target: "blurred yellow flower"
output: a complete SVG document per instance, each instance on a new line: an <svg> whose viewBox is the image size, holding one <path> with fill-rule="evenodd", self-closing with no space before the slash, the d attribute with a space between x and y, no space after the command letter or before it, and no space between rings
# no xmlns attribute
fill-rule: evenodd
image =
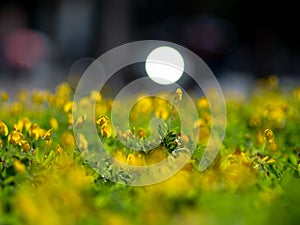
<svg viewBox="0 0 300 225"><path fill-rule="evenodd" d="M57 154L61 154L63 152L63 148L58 144L56 148L56 152Z"/></svg>
<svg viewBox="0 0 300 225"><path fill-rule="evenodd" d="M249 126L254 128L262 126L261 125L261 120L260 116L256 115L255 115L251 117L249 121Z"/></svg>
<svg viewBox="0 0 300 225"><path fill-rule="evenodd" d="M163 118L161 119L166 120L169 116L169 111L166 109L167 108L162 106L158 108L157 109L155 112L155 116L158 117Z"/></svg>
<svg viewBox="0 0 300 225"><path fill-rule="evenodd" d="M45 140L50 140L52 135L52 128L50 129L44 133L45 134L41 137Z"/></svg>
<svg viewBox="0 0 300 225"><path fill-rule="evenodd" d="M106 116L100 116L98 120L96 122L97 125L100 126L101 129L102 127L107 126L108 122L108 117Z"/></svg>
<svg viewBox="0 0 300 225"><path fill-rule="evenodd" d="M75 123L75 128L82 128L83 125L86 120L87 116L86 118L86 115L82 115L78 117Z"/></svg>
<svg viewBox="0 0 300 225"><path fill-rule="evenodd" d="M19 113L24 109L24 105L22 103L18 102L14 102L11 106L10 109L10 113L13 117L14 116Z"/></svg>
<svg viewBox="0 0 300 225"><path fill-rule="evenodd" d="M100 102L101 102L102 98L102 97L99 91L92 91L90 94L90 98L91 100L97 102L95 101Z"/></svg>
<svg viewBox="0 0 300 225"><path fill-rule="evenodd" d="M145 155L145 161L147 165L150 165L158 163L166 159L168 155L166 150L162 147L158 147L156 148L151 150L146 154Z"/></svg>
<svg viewBox="0 0 300 225"><path fill-rule="evenodd" d="M4 91L0 93L0 99L3 101L7 101L9 97L7 92L5 91Z"/></svg>
<svg viewBox="0 0 300 225"><path fill-rule="evenodd" d="M13 163L14 168L17 172L22 173L26 171L26 169L25 165L21 162L19 160L15 159L14 164Z"/></svg>
<svg viewBox="0 0 300 225"><path fill-rule="evenodd" d="M58 121L53 117L49 119L51 120L49 122L50 126L53 130L57 130L59 126Z"/></svg>
<svg viewBox="0 0 300 225"><path fill-rule="evenodd" d="M127 161L126 155L125 155L124 151L123 151L119 149L118 149L113 153L113 157L117 160L123 163L126 163Z"/></svg>
<svg viewBox="0 0 300 225"><path fill-rule="evenodd" d="M58 85L56 89L56 94L61 97L67 97L69 96L71 92L71 88L69 84L67 83L63 83L59 85Z"/></svg>
<svg viewBox="0 0 300 225"><path fill-rule="evenodd" d="M106 126L101 128L101 133L103 137L107 137L108 138L112 135L112 131L110 126L108 125Z"/></svg>
<svg viewBox="0 0 300 225"><path fill-rule="evenodd" d="M273 131L270 129L266 129L264 132L265 137L264 135L264 137L265 141L269 143L273 143L275 139Z"/></svg>
<svg viewBox="0 0 300 225"><path fill-rule="evenodd" d="M81 150L87 150L88 148L88 142L84 136L83 134L79 133L78 136L79 141L78 148Z"/></svg>
<svg viewBox="0 0 300 225"><path fill-rule="evenodd" d="M75 140L73 134L69 132L64 132L62 135L61 140L61 144L64 149L71 149L75 148Z"/></svg>
<svg viewBox="0 0 300 225"><path fill-rule="evenodd" d="M32 124L30 120L28 119L30 118L25 117L23 118L18 121L16 126L17 126L19 131L22 131L24 128L26 131L30 131L29 130Z"/></svg>
<svg viewBox="0 0 300 225"><path fill-rule="evenodd" d="M176 91L176 96L179 101L183 100L182 99L182 90L179 88L177 88Z"/></svg>
<svg viewBox="0 0 300 225"><path fill-rule="evenodd" d="M100 116L98 120L97 119L96 124L100 127L101 135L104 137L110 137L112 133L112 130L109 124L108 125L109 120L107 116Z"/></svg>
<svg viewBox="0 0 300 225"><path fill-rule="evenodd" d="M8 138L8 142L13 145L15 146L16 145L20 145L23 143L21 142L24 138L24 137L22 133L14 129L9 135Z"/></svg>
<svg viewBox="0 0 300 225"><path fill-rule="evenodd" d="M67 113L71 113L72 112L73 102L74 101L68 101L64 106L64 112Z"/></svg>
<svg viewBox="0 0 300 225"><path fill-rule="evenodd" d="M18 101L23 102L25 102L27 98L27 91L23 89L23 90L18 91L17 96Z"/></svg>
<svg viewBox="0 0 300 225"><path fill-rule="evenodd" d="M44 100L44 96L42 91L35 90L34 92L33 90L32 97L32 102L37 105L38 105L42 104Z"/></svg>
<svg viewBox="0 0 300 225"><path fill-rule="evenodd" d="M198 107L201 109L208 109L209 107L209 103L206 97L203 97L199 99L198 102Z"/></svg>
<svg viewBox="0 0 300 225"><path fill-rule="evenodd" d="M129 154L127 158L127 164L135 166L144 166L145 164L144 158L143 158L141 154L133 155L134 154Z"/></svg>
<svg viewBox="0 0 300 225"><path fill-rule="evenodd" d="M33 123L35 124L32 124L29 130L29 136L35 140L37 140L43 136L44 134L44 130L40 128L38 124L37 123Z"/></svg>
<svg viewBox="0 0 300 225"><path fill-rule="evenodd" d="M71 113L68 113L67 116L67 120L69 126L70 124L70 127L73 123L73 117Z"/></svg>
<svg viewBox="0 0 300 225"><path fill-rule="evenodd" d="M138 128L138 137L139 139L143 139L146 138L147 133L146 132L144 128Z"/></svg>
<svg viewBox="0 0 300 225"><path fill-rule="evenodd" d="M8 128L6 124L2 121L0 119L0 135L5 136L9 135L8 134Z"/></svg>
<svg viewBox="0 0 300 225"><path fill-rule="evenodd" d="M233 189L240 188L246 188L251 186L255 184L257 180L257 175L254 169L252 169L250 159L242 152L236 152L236 153L228 155L229 156L223 158L220 165L220 171L222 172L222 176L221 177L223 181L226 186Z"/></svg>
<svg viewBox="0 0 300 225"><path fill-rule="evenodd" d="M85 97L81 98L79 102L79 106L85 108L89 107L91 104L89 97Z"/></svg>
<svg viewBox="0 0 300 225"><path fill-rule="evenodd" d="M21 151L24 152L29 152L31 149L30 144L25 140L21 140L20 144L21 142Z"/></svg>

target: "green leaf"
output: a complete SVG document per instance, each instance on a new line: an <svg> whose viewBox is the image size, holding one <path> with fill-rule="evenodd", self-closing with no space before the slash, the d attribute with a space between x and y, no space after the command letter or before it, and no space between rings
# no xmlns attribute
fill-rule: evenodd
<svg viewBox="0 0 300 225"><path fill-rule="evenodd" d="M45 161L43 162L43 166L47 166L51 164L55 159L55 152L52 150L49 154Z"/></svg>

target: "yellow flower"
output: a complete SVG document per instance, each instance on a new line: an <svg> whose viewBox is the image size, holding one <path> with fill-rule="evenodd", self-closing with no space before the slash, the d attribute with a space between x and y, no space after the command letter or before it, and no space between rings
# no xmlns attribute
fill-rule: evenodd
<svg viewBox="0 0 300 225"><path fill-rule="evenodd" d="M79 143L78 148L81 150L87 150L88 148L88 142L84 136L83 134L79 133L78 135Z"/></svg>
<svg viewBox="0 0 300 225"><path fill-rule="evenodd" d="M161 107L158 108L155 112L155 116L158 117L163 118L161 119L165 120L169 117L169 113L167 109L166 108L161 106Z"/></svg>
<svg viewBox="0 0 300 225"><path fill-rule="evenodd" d="M261 125L261 119L258 115L254 115L249 121L249 126L251 127L255 127L253 128L257 127L260 127Z"/></svg>
<svg viewBox="0 0 300 225"><path fill-rule="evenodd" d="M199 99L198 102L198 107L201 109L208 109L209 107L209 103L206 97L203 97Z"/></svg>
<svg viewBox="0 0 300 225"><path fill-rule="evenodd" d="M67 116L67 121L69 125L72 125L73 123L73 117L71 113L70 112Z"/></svg>
<svg viewBox="0 0 300 225"><path fill-rule="evenodd" d="M20 173L22 173L26 171L26 168L24 164L18 160L17 159L15 160L13 165L15 170Z"/></svg>
<svg viewBox="0 0 300 225"><path fill-rule="evenodd" d="M267 156L263 158L263 161L267 164L272 164L276 162L276 160L272 158L270 158Z"/></svg>
<svg viewBox="0 0 300 225"><path fill-rule="evenodd" d="M16 125L19 131L22 131L24 127L26 131L30 131L29 130L32 124L30 120L26 117L25 117L21 119L20 119L17 124L18 125Z"/></svg>
<svg viewBox="0 0 300 225"><path fill-rule="evenodd" d="M272 142L270 143L269 144L269 150L270 148L271 152L275 152L273 153L277 152L278 148L278 146L276 142Z"/></svg>
<svg viewBox="0 0 300 225"><path fill-rule="evenodd" d="M56 148L56 152L57 154L61 154L63 152L63 148L58 144Z"/></svg>
<svg viewBox="0 0 300 225"><path fill-rule="evenodd" d="M143 97L139 99L138 100L135 107L133 108L137 111L136 112L144 113L148 113L152 110L154 106L152 105L155 103L151 97ZM133 113L133 115L135 114L137 113Z"/></svg>
<svg viewBox="0 0 300 225"><path fill-rule="evenodd" d="M7 92L5 91L3 91L0 95L0 97L3 102L8 100L9 97Z"/></svg>
<svg viewBox="0 0 300 225"><path fill-rule="evenodd" d="M135 166L141 166L145 165L145 163L144 159L141 154L136 155L136 156L132 154L129 154L127 158L127 164Z"/></svg>
<svg viewBox="0 0 300 225"><path fill-rule="evenodd" d="M299 87L295 89L294 92L294 97L298 100L300 100L300 88Z"/></svg>
<svg viewBox="0 0 300 225"><path fill-rule="evenodd" d="M127 140L134 137L132 136L134 135L131 130L126 130L122 135L123 138Z"/></svg>
<svg viewBox="0 0 300 225"><path fill-rule="evenodd" d="M108 122L108 117L106 116L100 116L98 120L96 122L97 125L100 126L101 129L102 127L107 126Z"/></svg>
<svg viewBox="0 0 300 225"><path fill-rule="evenodd" d="M91 104L90 99L88 97L84 97L80 99L79 104L80 107L85 108L89 107Z"/></svg>
<svg viewBox="0 0 300 225"><path fill-rule="evenodd" d="M96 102L97 100L97 102L101 102L102 98L101 94L97 91L92 91L90 94L90 99Z"/></svg>
<svg viewBox="0 0 300 225"><path fill-rule="evenodd" d="M50 126L53 130L57 130L59 126L58 121L54 118L52 117L49 122Z"/></svg>
<svg viewBox="0 0 300 225"><path fill-rule="evenodd" d="M68 97L71 91L71 88L69 84L67 83L63 83L59 85L58 85L56 89L56 94L61 97L61 96Z"/></svg>
<svg viewBox="0 0 300 225"><path fill-rule="evenodd" d="M254 169L251 168L251 162L246 155L242 152L236 152L236 153L228 155L227 157L224 157L220 164L220 170L222 174L222 179L225 185L229 187L230 188L247 188L247 187L255 185L257 179L257 175Z"/></svg>
<svg viewBox="0 0 300 225"><path fill-rule="evenodd" d="M104 137L110 137L112 133L112 131L110 125L108 123L109 121L107 116L101 116L96 122L96 124L100 127L101 135Z"/></svg>
<svg viewBox="0 0 300 225"><path fill-rule="evenodd" d="M24 104L19 103L21 102L16 102L14 103L13 103L10 109L10 112L12 116L14 116L21 112L24 108Z"/></svg>
<svg viewBox="0 0 300 225"><path fill-rule="evenodd" d="M75 147L75 140L73 135L71 134L73 133L68 132L64 132L62 135L61 140L61 144L64 149L71 149Z"/></svg>
<svg viewBox="0 0 300 225"><path fill-rule="evenodd" d="M31 149L30 144L25 140L21 140L20 144L21 142L21 151L24 152L29 152Z"/></svg>
<svg viewBox="0 0 300 225"><path fill-rule="evenodd" d="M65 113L69 113L72 112L73 102L74 101L68 101L64 106L64 111Z"/></svg>
<svg viewBox="0 0 300 225"><path fill-rule="evenodd" d="M113 157L117 160L123 163L126 163L127 161L125 153L121 150L117 149L113 154Z"/></svg>
<svg viewBox="0 0 300 225"><path fill-rule="evenodd" d="M22 133L14 129L9 135L8 138L8 142L13 145L15 146L16 145L21 145L21 142L24 138Z"/></svg>
<svg viewBox="0 0 300 225"><path fill-rule="evenodd" d="M79 117L78 118L75 123L75 128L82 128L83 125L86 119L86 115L82 115Z"/></svg>
<svg viewBox="0 0 300 225"><path fill-rule="evenodd" d="M21 102L25 102L27 98L27 91L25 90L20 90L17 94L17 99Z"/></svg>
<svg viewBox="0 0 300 225"><path fill-rule="evenodd" d="M50 140L52 135L52 129L50 129L44 133L43 138L45 140Z"/></svg>
<svg viewBox="0 0 300 225"><path fill-rule="evenodd" d="M264 131L265 139L264 137L265 141L267 141L269 143L273 143L275 139L273 131L269 129L267 129Z"/></svg>
<svg viewBox="0 0 300 225"><path fill-rule="evenodd" d="M101 133L103 137L105 137L109 138L111 136L112 132L111 127L108 125L102 128L101 129Z"/></svg>
<svg viewBox="0 0 300 225"><path fill-rule="evenodd" d="M44 130L40 128L38 124L36 123L34 124L32 124L30 128L29 133L30 137L36 140L37 140L44 135Z"/></svg>
<svg viewBox="0 0 300 225"><path fill-rule="evenodd" d="M147 134L144 128L139 128L138 131L138 136L140 139L145 138L146 138L146 134Z"/></svg>
<svg viewBox="0 0 300 225"><path fill-rule="evenodd" d="M273 87L278 87L279 83L279 79L276 75L272 75L267 78L267 83L269 86L275 88Z"/></svg>
<svg viewBox="0 0 300 225"><path fill-rule="evenodd" d="M8 134L8 129L6 124L0 120L0 135L5 136L9 135Z"/></svg>
<svg viewBox="0 0 300 225"><path fill-rule="evenodd" d="M150 151L145 156L145 161L147 165L155 164L160 162L166 159L168 155L165 149L161 147L158 147Z"/></svg>
<svg viewBox="0 0 300 225"><path fill-rule="evenodd" d="M32 94L32 102L37 105L38 105L42 104L44 100L44 96L42 91L34 91Z"/></svg>
<svg viewBox="0 0 300 225"><path fill-rule="evenodd" d="M177 88L176 93L177 98L180 102L182 99L182 90L179 88Z"/></svg>

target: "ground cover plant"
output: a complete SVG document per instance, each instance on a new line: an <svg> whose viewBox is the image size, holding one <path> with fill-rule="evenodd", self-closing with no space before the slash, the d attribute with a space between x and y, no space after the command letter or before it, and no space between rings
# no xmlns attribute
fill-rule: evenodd
<svg viewBox="0 0 300 225"><path fill-rule="evenodd" d="M163 224L298 224L300 219L300 195L299 191L300 159L300 89L283 91L276 76L272 76L258 82L251 95L242 99L227 98L227 127L224 141L217 157L207 170L199 172L198 165L210 134L211 119L209 104L206 98L195 99L200 120L193 121L194 129L200 128L199 139L196 149L188 163L175 175L166 181L149 186L137 187L126 185L126 181L135 178L122 171L115 175L124 179L125 184L118 184L107 179L106 174L94 171L85 158L83 149L96 148L89 145L89 138L82 135L78 137L79 143L76 144L73 132L74 127L79 129L85 121L85 115L76 118L72 118L73 99L73 89L66 83L60 84L54 92L46 90L20 90L15 97L10 97L3 89L0 93L0 224ZM99 137L112 155L121 162L138 166L155 164L163 159L176 157L176 147L185 144L188 149L190 137L179 131L180 125L177 113L173 106L176 102L185 97L179 89L171 93L163 93L171 98L170 103L154 98L145 98L137 103L130 113L131 129L126 131L114 130L111 125L110 110L114 100L102 98L96 90L78 103L82 106L89 105L90 99L97 99L95 122L97 126ZM118 141L116 137L123 139L133 146L136 140L140 140L149 136L148 117L156 115L166 121L166 127L157 127L159 135L154 143L147 143L156 147L150 151L135 152Z"/></svg>

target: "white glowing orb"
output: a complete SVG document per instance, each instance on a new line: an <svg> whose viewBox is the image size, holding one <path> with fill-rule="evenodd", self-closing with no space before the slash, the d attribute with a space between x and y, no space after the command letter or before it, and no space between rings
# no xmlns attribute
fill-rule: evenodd
<svg viewBox="0 0 300 225"><path fill-rule="evenodd" d="M184 69L184 61L182 55L175 49L171 47L166 46L162 46L157 48L150 52L146 60L145 64L145 68L148 75L154 82L164 85L174 83L179 80L183 73Z"/></svg>

